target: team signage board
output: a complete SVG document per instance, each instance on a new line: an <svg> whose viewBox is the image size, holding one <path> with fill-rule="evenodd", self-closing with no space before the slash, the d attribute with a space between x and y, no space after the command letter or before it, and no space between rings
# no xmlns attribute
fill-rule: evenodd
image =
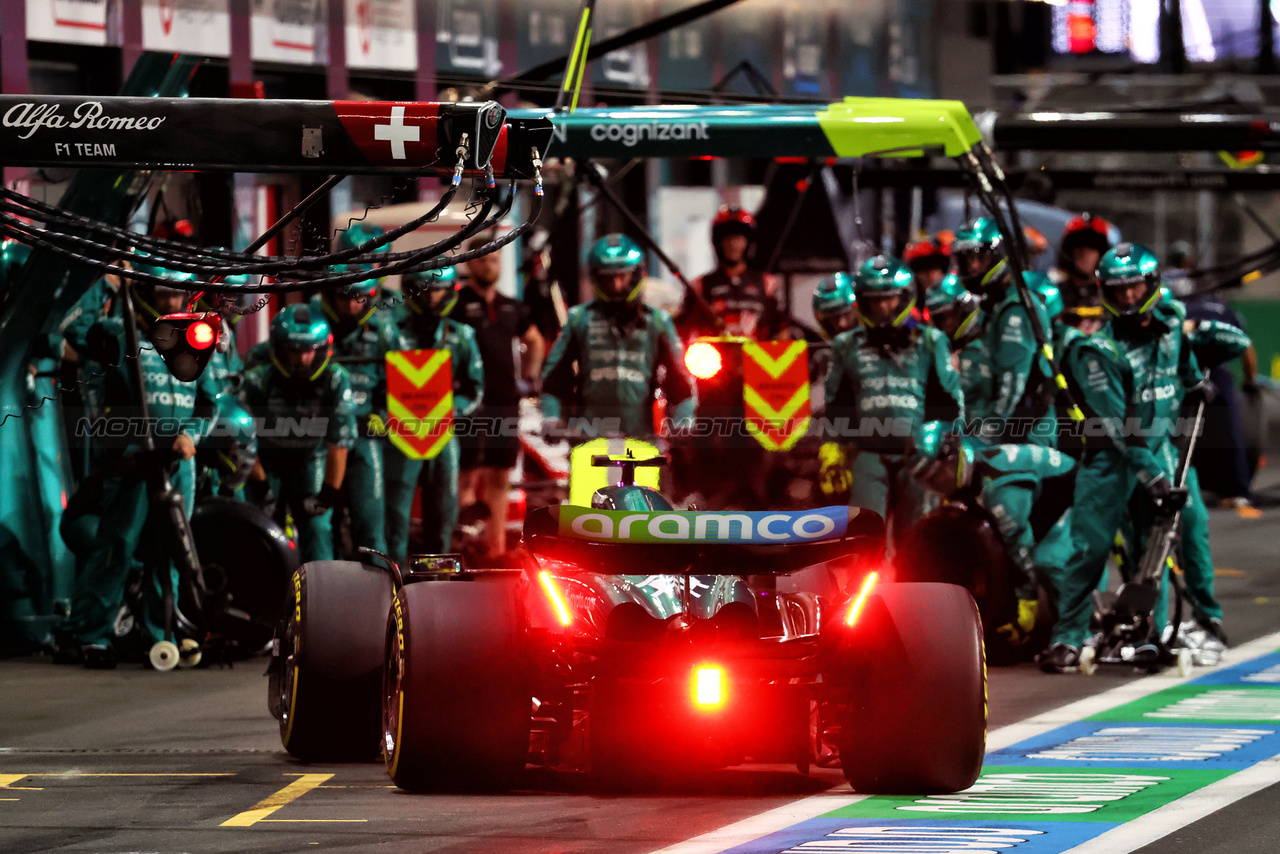
<svg viewBox="0 0 1280 854"><path fill-rule="evenodd" d="M26 4L26 35L29 40L96 45L107 45L107 0L29 0Z"/></svg>
<svg viewBox="0 0 1280 854"><path fill-rule="evenodd" d="M767 451L778 451L791 449L807 431L810 423L809 376L806 341L746 342L742 349L743 377L743 397L746 429Z"/></svg>
<svg viewBox="0 0 1280 854"><path fill-rule="evenodd" d="M414 71L417 67L417 54L416 13L414 0L345 0L346 63L349 68L357 69L364 68Z"/></svg>
<svg viewBox="0 0 1280 854"><path fill-rule="evenodd" d="M391 352L386 357L388 427L390 440L407 458L425 460L436 457L454 436L452 364L450 351L443 349L423 349Z"/></svg>
<svg viewBox="0 0 1280 854"><path fill-rule="evenodd" d="M230 21L227 0L144 0L142 10L143 45L145 49L162 52L181 52L209 56L226 57L230 55Z"/></svg>
<svg viewBox="0 0 1280 854"><path fill-rule="evenodd" d="M251 52L252 60L298 64L316 64L326 61L327 57L318 52L326 22L327 11L326 0L253 0L251 24Z"/></svg>

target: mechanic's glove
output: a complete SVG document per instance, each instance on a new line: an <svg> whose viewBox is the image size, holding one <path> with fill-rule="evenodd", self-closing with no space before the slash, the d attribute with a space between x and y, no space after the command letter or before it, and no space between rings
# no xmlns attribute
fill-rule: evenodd
<svg viewBox="0 0 1280 854"><path fill-rule="evenodd" d="M997 628L996 633L1003 637L1010 646L1021 646L1027 643L1035 626L1038 614L1038 600L1032 599L1019 599L1017 605L1017 614L1015 620Z"/></svg>
<svg viewBox="0 0 1280 854"><path fill-rule="evenodd" d="M367 426L367 436L374 437L379 437L387 435L388 427L386 420L378 412L371 412L368 419Z"/></svg>
<svg viewBox="0 0 1280 854"><path fill-rule="evenodd" d="M848 457L842 444L835 442L825 442L819 448L819 484L822 494L828 498L850 493L852 486L852 475Z"/></svg>
<svg viewBox="0 0 1280 854"><path fill-rule="evenodd" d="M1200 385L1188 390L1185 397L1185 404L1193 408L1202 402L1206 404L1210 403L1215 400L1218 394L1218 389L1206 376Z"/></svg>
<svg viewBox="0 0 1280 854"><path fill-rule="evenodd" d="M1148 495L1158 510L1171 513L1181 509L1187 498L1187 491L1183 489L1175 489L1163 475L1146 485Z"/></svg>
<svg viewBox="0 0 1280 854"><path fill-rule="evenodd" d="M273 514L276 503L276 497L270 487L269 483L266 479L260 480L249 479L245 484L245 490L251 500L251 502L269 514Z"/></svg>
<svg viewBox="0 0 1280 854"><path fill-rule="evenodd" d="M302 510L308 516L313 518L322 515L327 512L337 503L340 490L328 484L324 484L319 493L306 496L302 503Z"/></svg>

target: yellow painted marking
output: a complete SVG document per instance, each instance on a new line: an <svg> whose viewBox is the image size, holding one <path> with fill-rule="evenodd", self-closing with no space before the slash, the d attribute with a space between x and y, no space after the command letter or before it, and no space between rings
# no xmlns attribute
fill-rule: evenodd
<svg viewBox="0 0 1280 854"><path fill-rule="evenodd" d="M421 368L416 367L397 351L389 352L386 356L387 365L393 366L398 370L416 387L421 388L429 379L435 375L444 363L450 360L450 351L442 349L435 352Z"/></svg>
<svg viewBox="0 0 1280 854"><path fill-rule="evenodd" d="M1254 599L1254 603L1260 605L1265 605L1270 603L1270 597L1257 597Z"/></svg>
<svg viewBox="0 0 1280 854"><path fill-rule="evenodd" d="M332 778L334 774L301 774L299 778L274 794L257 803L250 809L241 813L222 823L220 827L247 827L256 824L286 805Z"/></svg>
<svg viewBox="0 0 1280 854"><path fill-rule="evenodd" d="M1247 577L1247 573L1244 571L1232 568L1217 568L1213 571L1215 576L1232 577L1240 578Z"/></svg>
<svg viewBox="0 0 1280 854"><path fill-rule="evenodd" d="M258 823L356 823L367 822L367 819L296 819L292 820L270 819L260 819Z"/></svg>
<svg viewBox="0 0 1280 854"><path fill-rule="evenodd" d="M0 789L6 788L28 776L32 776L34 775L22 774L0 774Z"/></svg>
<svg viewBox="0 0 1280 854"><path fill-rule="evenodd" d="M94 773L66 772L64 773L44 773L25 775L35 777L72 778L83 777L87 778L110 777L206 777L235 776L235 772L201 773Z"/></svg>

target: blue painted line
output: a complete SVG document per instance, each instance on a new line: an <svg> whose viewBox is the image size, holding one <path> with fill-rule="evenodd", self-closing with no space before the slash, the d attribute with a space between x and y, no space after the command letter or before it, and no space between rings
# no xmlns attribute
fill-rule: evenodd
<svg viewBox="0 0 1280 854"><path fill-rule="evenodd" d="M1008 765L1035 767L1064 767L1162 769L1183 768L1241 770L1280 753L1280 728L1271 725L1190 723L1088 721L1070 724L987 755L984 767Z"/></svg>
<svg viewBox="0 0 1280 854"><path fill-rule="evenodd" d="M725 854L759 854L763 852L794 854L833 854L857 851L895 852L1010 851L1020 854L1060 854L1119 825L1105 822L1077 823L971 820L905 820L820 817L812 819L729 850Z"/></svg>

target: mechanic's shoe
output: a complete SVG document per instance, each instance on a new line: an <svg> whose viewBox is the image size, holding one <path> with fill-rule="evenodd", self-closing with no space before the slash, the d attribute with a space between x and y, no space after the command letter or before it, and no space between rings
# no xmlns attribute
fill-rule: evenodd
<svg viewBox="0 0 1280 854"><path fill-rule="evenodd" d="M100 645L83 645L81 651L84 666L89 669L107 670L116 668L117 662L114 654L109 647Z"/></svg>
<svg viewBox="0 0 1280 854"><path fill-rule="evenodd" d="M1176 637L1176 645L1187 648L1191 652L1194 665L1200 667L1211 667L1221 663L1227 648L1221 628L1220 621L1212 621L1218 625L1206 628L1192 619L1179 625Z"/></svg>
<svg viewBox="0 0 1280 854"><path fill-rule="evenodd" d="M1263 511L1258 508L1246 497L1239 497L1223 499L1221 506L1228 509L1234 509L1239 517L1244 519L1255 520L1263 517Z"/></svg>
<svg viewBox="0 0 1280 854"><path fill-rule="evenodd" d="M53 663L61 665L74 665L83 663L83 657L80 644L75 638L69 635L59 635L54 640L50 648Z"/></svg>
<svg viewBox="0 0 1280 854"><path fill-rule="evenodd" d="M1079 649L1068 644L1059 642L1052 644L1049 648L1037 655L1036 660L1042 671L1049 673L1071 673L1078 672L1080 661Z"/></svg>

